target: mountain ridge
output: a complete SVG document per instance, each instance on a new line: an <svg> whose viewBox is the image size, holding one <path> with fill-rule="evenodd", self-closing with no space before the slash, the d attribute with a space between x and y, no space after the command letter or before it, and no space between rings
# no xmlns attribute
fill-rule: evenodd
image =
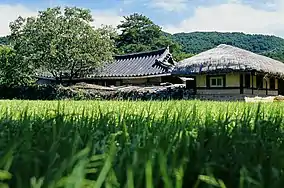
<svg viewBox="0 0 284 188"><path fill-rule="evenodd" d="M190 54L197 54L215 47L221 44L226 44L235 46L246 50L273 58L280 61L284 62L284 39L280 37L272 35L254 34L246 34L242 32L204 32L199 31L195 32L188 32L190 33L183 32L179 33L171 34L164 32L164 35L169 38L181 45L183 53ZM0 37L0 44L8 44L8 37Z"/></svg>
<svg viewBox="0 0 284 188"><path fill-rule="evenodd" d="M173 40L181 45L184 52L189 53L193 53L195 54L215 47L221 44L225 44L232 45L238 47L257 53L263 53L267 52L278 51L284 49L284 39L273 35L251 34L247 34L240 32L193 32L187 33L183 32L181 33L177 33L173 34L165 33L165 35L172 38Z"/></svg>

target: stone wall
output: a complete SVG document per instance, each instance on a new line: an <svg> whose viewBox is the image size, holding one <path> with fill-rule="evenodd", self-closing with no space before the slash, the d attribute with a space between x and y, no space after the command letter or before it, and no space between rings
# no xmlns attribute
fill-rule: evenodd
<svg viewBox="0 0 284 188"><path fill-rule="evenodd" d="M273 96L277 96L278 94L278 90L274 90L276 91L268 91L268 95Z"/></svg>
<svg viewBox="0 0 284 188"><path fill-rule="evenodd" d="M179 85L164 86L142 87L132 87L134 86L114 88L98 86L92 85L92 87L87 87L83 86L79 87L75 85L75 86L66 87L57 85L37 85L33 86L29 86L9 87L0 86L0 99L12 99L35 100L60 100L64 99L81 100L162 100L177 99L175 100L184 99L189 99L193 97L193 90L186 90L184 85Z"/></svg>
<svg viewBox="0 0 284 188"><path fill-rule="evenodd" d="M134 87L119 89L115 91L109 92L100 96L103 99L112 100L110 99L127 100L168 100L173 99L177 100L186 99L194 99L193 90L188 90L183 87L185 86L166 86L160 87L162 86L157 86L155 87Z"/></svg>

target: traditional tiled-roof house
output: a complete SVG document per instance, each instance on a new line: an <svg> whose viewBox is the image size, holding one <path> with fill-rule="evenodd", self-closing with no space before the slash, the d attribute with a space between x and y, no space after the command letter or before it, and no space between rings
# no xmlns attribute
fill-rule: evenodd
<svg viewBox="0 0 284 188"><path fill-rule="evenodd" d="M284 94L284 84L283 80L284 74L284 65L282 62L260 55L253 53L252 52L229 45L222 44L214 48L206 51L177 63L172 73L173 75L190 77L194 79L187 82L187 87L194 89L197 95L211 96L216 95L230 96L234 97L251 96L255 95L260 96L275 95Z"/></svg>
<svg viewBox="0 0 284 188"><path fill-rule="evenodd" d="M96 84L109 86L110 85L120 86L121 85L158 85L164 82L181 83L181 80L177 77L171 76L171 72L174 67L175 62L168 48L169 47L153 51L137 53L123 55L119 55L114 57L114 62L108 63L103 67L96 71L83 77L78 78L74 78L74 82L83 82L92 83ZM40 75L39 78L38 83L44 83L56 81L50 74Z"/></svg>

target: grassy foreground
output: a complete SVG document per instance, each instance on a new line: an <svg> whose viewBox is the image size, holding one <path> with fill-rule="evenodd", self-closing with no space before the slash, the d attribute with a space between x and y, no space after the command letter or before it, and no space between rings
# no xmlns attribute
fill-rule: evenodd
<svg viewBox="0 0 284 188"><path fill-rule="evenodd" d="M0 187L31 187L35 188L46 187L66 187L71 188L94 187L152 188L161 187L169 188L210 187L244 188L249 187L283 187L284 183L284 114L283 110L284 104L280 103L258 105L254 104L188 101L147 102L84 101L63 101L59 102L29 101L0 101Z"/></svg>

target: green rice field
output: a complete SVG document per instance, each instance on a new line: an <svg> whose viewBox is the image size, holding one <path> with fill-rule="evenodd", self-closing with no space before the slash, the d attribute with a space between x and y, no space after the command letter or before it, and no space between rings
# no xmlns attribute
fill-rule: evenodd
<svg viewBox="0 0 284 188"><path fill-rule="evenodd" d="M251 104L240 102L165 101L157 102L103 101L32 101L2 100L0 104L0 187L22 188L51 188L56 187L81 188L85 187L126 188L203 188L207 187L236 188L273 188L284 187L284 103Z"/></svg>

